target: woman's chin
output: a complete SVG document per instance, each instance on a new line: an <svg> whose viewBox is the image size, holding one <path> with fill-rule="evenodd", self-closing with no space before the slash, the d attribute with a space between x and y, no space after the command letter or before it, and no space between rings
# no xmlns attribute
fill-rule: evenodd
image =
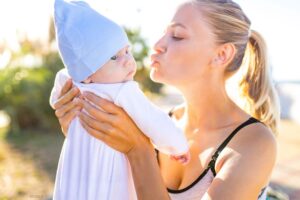
<svg viewBox="0 0 300 200"><path fill-rule="evenodd" d="M150 79L154 82L161 83L161 81L157 70L153 68L152 68L150 72Z"/></svg>

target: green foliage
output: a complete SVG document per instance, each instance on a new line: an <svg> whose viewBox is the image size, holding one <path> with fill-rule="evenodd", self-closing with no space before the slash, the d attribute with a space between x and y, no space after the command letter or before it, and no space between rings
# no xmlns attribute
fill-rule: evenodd
<svg viewBox="0 0 300 200"><path fill-rule="evenodd" d="M53 112L49 105L48 101L51 88L53 84L53 76L50 70L46 68L41 67L37 68L27 68L19 67L17 68L8 68L1 70L0 75L0 85L3 87L0 87L0 109L4 109L12 118L12 128L16 129L35 128L49 128L53 126L55 122L54 116L52 118L49 116L53 116Z"/></svg>
<svg viewBox="0 0 300 200"><path fill-rule="evenodd" d="M51 71L53 77L53 81L54 81L55 75L60 69L64 68L63 62L62 61L58 53L56 52L51 52L43 56L43 66Z"/></svg>
<svg viewBox="0 0 300 200"><path fill-rule="evenodd" d="M144 92L159 93L162 86L162 84L156 83L151 80L149 75L150 73L150 69L145 67L143 67L138 69L134 78L138 83L140 83L141 88Z"/></svg>

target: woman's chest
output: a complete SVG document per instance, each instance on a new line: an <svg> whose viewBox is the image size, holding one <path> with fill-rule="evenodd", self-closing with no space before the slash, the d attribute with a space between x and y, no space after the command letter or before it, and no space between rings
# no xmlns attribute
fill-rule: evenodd
<svg viewBox="0 0 300 200"><path fill-rule="evenodd" d="M197 179L206 168L210 159L211 151L213 150L207 150L200 152L200 150L191 148L191 158L190 162L186 165L183 165L176 161L170 159L169 156L161 153L159 155L159 160L161 173L166 186L170 189L180 189L184 188L188 186Z"/></svg>

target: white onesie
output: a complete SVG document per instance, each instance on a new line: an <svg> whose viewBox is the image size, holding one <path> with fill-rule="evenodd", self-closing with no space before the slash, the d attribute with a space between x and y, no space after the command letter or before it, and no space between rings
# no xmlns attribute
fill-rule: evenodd
<svg viewBox="0 0 300 200"><path fill-rule="evenodd" d="M87 133L80 123L77 116L71 123L61 151L56 176L54 192L53 196L54 200L65 200L69 199L76 200L133 200L137 199L130 167L129 163L125 155L113 149L94 137ZM93 83L89 84L73 83L82 91L90 91L101 97L109 100L120 106L127 112L144 134L148 136L156 148L162 152L171 155L180 155L185 154L188 150L188 145L185 137L183 133L174 123L170 117L147 99L135 81L129 81L122 83L105 84ZM52 107L55 102L58 98L62 87L70 77L65 68L57 73L55 80L54 87L51 92L50 103Z"/></svg>

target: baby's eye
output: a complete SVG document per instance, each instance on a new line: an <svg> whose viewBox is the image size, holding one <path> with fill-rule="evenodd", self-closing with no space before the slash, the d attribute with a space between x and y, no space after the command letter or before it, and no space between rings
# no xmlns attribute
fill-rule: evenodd
<svg viewBox="0 0 300 200"><path fill-rule="evenodd" d="M132 53L131 52L131 47L128 47L126 50L126 54Z"/></svg>
<svg viewBox="0 0 300 200"><path fill-rule="evenodd" d="M112 60L116 60L117 59L117 55L115 55L110 58Z"/></svg>

